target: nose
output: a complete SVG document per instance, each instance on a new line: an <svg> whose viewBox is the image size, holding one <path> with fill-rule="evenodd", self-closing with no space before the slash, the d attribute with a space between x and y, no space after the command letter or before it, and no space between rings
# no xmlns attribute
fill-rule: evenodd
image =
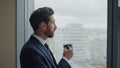
<svg viewBox="0 0 120 68"><path fill-rule="evenodd" d="M55 23L55 27L54 27L56 31L57 27Z"/></svg>

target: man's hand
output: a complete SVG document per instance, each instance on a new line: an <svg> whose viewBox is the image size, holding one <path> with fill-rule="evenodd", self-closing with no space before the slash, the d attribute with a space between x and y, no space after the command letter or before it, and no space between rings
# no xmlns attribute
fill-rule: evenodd
<svg viewBox="0 0 120 68"><path fill-rule="evenodd" d="M69 60L70 59L72 58L73 54L73 50L71 49L64 48L63 57L64 57Z"/></svg>

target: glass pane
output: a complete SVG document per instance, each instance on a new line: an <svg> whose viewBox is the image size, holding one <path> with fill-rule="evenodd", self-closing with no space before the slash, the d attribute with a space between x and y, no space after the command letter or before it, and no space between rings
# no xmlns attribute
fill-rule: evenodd
<svg viewBox="0 0 120 68"><path fill-rule="evenodd" d="M55 32L55 37L51 39L48 40L48 42L50 46L52 51L53 51L55 57L58 62L62 56L63 50L63 44L70 43L73 45L74 55L72 59L70 61L71 66L72 64L72 68L106 68L106 62L107 40L107 0L34 0L35 4L34 5L34 9L36 9L40 7L47 6L51 7L54 9L55 13L56 24L58 28L57 29Z"/></svg>
<svg viewBox="0 0 120 68"><path fill-rule="evenodd" d="M118 7L120 7L120 0L118 0Z"/></svg>

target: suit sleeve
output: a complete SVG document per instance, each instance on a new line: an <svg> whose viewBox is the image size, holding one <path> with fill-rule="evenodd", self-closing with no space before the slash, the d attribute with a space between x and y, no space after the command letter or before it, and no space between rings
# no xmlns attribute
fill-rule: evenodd
<svg viewBox="0 0 120 68"><path fill-rule="evenodd" d="M43 56L41 56L37 53L38 52L32 49L25 49L27 50L23 51L20 57L21 63L21 68L47 68L47 67L43 60L45 60L41 57Z"/></svg>
<svg viewBox="0 0 120 68"><path fill-rule="evenodd" d="M64 59L62 58L59 63L59 65L58 63L59 68L71 68L70 64Z"/></svg>

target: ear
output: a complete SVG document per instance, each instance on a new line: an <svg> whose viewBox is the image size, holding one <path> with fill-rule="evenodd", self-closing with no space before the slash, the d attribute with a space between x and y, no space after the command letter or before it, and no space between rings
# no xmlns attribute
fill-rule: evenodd
<svg viewBox="0 0 120 68"><path fill-rule="evenodd" d="M40 27L42 30L46 30L47 25L46 24L45 22L41 22Z"/></svg>

